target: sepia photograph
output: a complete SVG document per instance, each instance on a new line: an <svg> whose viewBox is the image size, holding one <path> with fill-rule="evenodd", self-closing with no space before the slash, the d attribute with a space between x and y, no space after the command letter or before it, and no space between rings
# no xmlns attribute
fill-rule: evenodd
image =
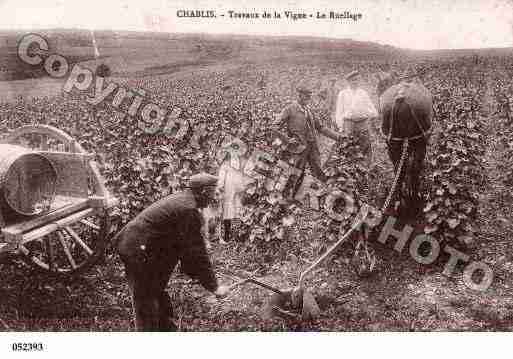
<svg viewBox="0 0 513 359"><path fill-rule="evenodd" d="M513 320L513 2L506 0L372 0L208 1L162 0L66 1L1 0L0 7L0 332L6 353L49 351L44 333L139 332L254 333L401 333L397 339L407 339L407 332L512 332ZM9 339L10 334L32 333L31 340Z"/></svg>

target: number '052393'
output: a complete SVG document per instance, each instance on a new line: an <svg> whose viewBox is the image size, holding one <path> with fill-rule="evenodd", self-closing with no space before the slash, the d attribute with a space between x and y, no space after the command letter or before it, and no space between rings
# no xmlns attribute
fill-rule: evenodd
<svg viewBox="0 0 513 359"><path fill-rule="evenodd" d="M15 342L17 343L12 343L12 350L15 351L43 351L44 349L43 343L25 343Z"/></svg>

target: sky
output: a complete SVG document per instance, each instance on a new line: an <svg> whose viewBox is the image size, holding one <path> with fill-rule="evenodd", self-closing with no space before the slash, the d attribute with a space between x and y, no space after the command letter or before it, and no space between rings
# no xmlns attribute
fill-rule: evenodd
<svg viewBox="0 0 513 359"><path fill-rule="evenodd" d="M300 35L339 38L348 38L413 49L436 49L513 47L513 0L307 0L286 1L210 0L85 0L0 0L0 29L26 30L57 27L63 28L103 29L140 31L223 33L262 35ZM229 17L229 10L236 12L262 13L266 11L271 13L278 12L283 15L281 19L237 19ZM345 19L316 19L317 12L329 14L330 11L339 12L362 13L362 18L357 21ZM177 16L177 10L214 10L217 18L181 18ZM283 17L285 11L312 14L312 18L294 21Z"/></svg>

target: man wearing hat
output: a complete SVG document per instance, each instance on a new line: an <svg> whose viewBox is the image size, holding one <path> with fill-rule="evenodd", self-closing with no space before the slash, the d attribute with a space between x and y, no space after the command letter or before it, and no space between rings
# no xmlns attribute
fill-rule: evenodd
<svg viewBox="0 0 513 359"><path fill-rule="evenodd" d="M370 168L371 162L371 154L370 127L369 120L379 117L377 111L369 96L366 91L359 87L360 73L357 71L351 71L345 78L349 84L348 88L343 89L339 94L337 99L336 120L337 125L346 135L356 137L366 158L367 168Z"/></svg>
<svg viewBox="0 0 513 359"><path fill-rule="evenodd" d="M140 331L173 331L178 329L172 319L173 311L169 296L166 292L166 286L173 271L179 260L184 273L199 281L202 286L219 297L225 296L228 290L225 286L218 286L201 232L202 219L198 209L204 208L213 201L217 177L204 173L190 176L189 186L186 190L168 196L154 203L142 211L117 234L114 243L124 265L132 299L136 329Z"/></svg>
<svg viewBox="0 0 513 359"><path fill-rule="evenodd" d="M297 94L297 100L287 106L278 117L274 127L284 127L289 139L289 151L297 156L295 167L301 170L301 176L287 185L285 192L287 196L294 197L298 190L303 180L307 163L309 164L312 174L322 182L326 182L326 176L321 168L319 147L317 137L317 132L336 141L340 140L341 134L322 125L313 115L308 106L311 98L311 90L305 85L301 84L296 88Z"/></svg>

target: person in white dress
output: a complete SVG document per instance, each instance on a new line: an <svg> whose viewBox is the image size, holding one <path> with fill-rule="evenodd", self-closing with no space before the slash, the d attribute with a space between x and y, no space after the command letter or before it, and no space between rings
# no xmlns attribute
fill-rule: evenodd
<svg viewBox="0 0 513 359"><path fill-rule="evenodd" d="M237 158L232 158L228 150L219 169L217 188L216 190L220 203L224 236L220 239L220 243L225 243L230 241L233 222L241 217L242 204L241 203L241 195L248 185L252 180L243 173L243 169L247 161L247 156L240 156Z"/></svg>

